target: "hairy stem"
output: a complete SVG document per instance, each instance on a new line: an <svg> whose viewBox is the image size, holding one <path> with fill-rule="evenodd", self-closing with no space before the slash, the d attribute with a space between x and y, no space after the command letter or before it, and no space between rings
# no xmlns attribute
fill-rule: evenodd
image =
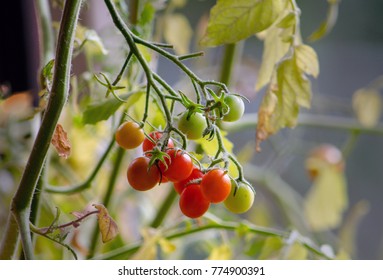
<svg viewBox="0 0 383 280"><path fill-rule="evenodd" d="M31 202L40 173L58 120L67 98L69 88L70 70L71 60L73 48L74 33L81 5L82 0L66 0L64 8L57 45L54 76L53 79L52 90L44 116L25 169L18 188L12 202L11 211L15 217L19 228L23 249L27 259L34 259L32 242L30 234L29 222Z"/></svg>

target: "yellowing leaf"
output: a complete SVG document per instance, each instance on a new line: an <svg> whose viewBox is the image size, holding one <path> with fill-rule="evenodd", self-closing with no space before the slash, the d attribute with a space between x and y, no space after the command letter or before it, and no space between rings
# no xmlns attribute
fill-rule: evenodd
<svg viewBox="0 0 383 280"><path fill-rule="evenodd" d="M164 36L165 40L170 44L174 46L175 52L180 55L189 53L189 49L190 43L192 36L193 31L190 26L189 22L185 16L181 14L170 14L165 17L165 21Z"/></svg>
<svg viewBox="0 0 383 280"><path fill-rule="evenodd" d="M307 250L302 244L298 242L294 242L288 249L286 257L286 259L291 260L303 260L307 259L308 255L308 251Z"/></svg>
<svg viewBox="0 0 383 280"><path fill-rule="evenodd" d="M143 241L141 246L137 252L133 255L131 259L136 260L150 260L155 259L157 251L156 246L158 242L161 238L161 236L159 232L153 229L149 228L144 228L141 233L143 238Z"/></svg>
<svg viewBox="0 0 383 280"><path fill-rule="evenodd" d="M283 29L274 27L267 30L265 36L264 49L262 57L262 62L257 79L256 90L260 90L262 88L266 85L270 83L271 77L276 64L286 55L290 46L290 43L283 40L282 36Z"/></svg>
<svg viewBox="0 0 383 280"><path fill-rule="evenodd" d="M160 247L164 253L169 254L175 251L176 250L176 246L168 240L164 238L160 238L158 242L160 246Z"/></svg>
<svg viewBox="0 0 383 280"><path fill-rule="evenodd" d="M298 46L297 46L295 50L295 53L297 62L297 66L301 69L307 74L312 76L316 78L319 74L319 64L317 55L313 48L307 45L302 44Z"/></svg>
<svg viewBox="0 0 383 280"><path fill-rule="evenodd" d="M105 47L101 39L98 35L95 30L89 29L81 25L77 25L76 32L76 40L79 46L82 44L87 52L93 55L100 55L100 54L104 55L108 54L108 52Z"/></svg>
<svg viewBox="0 0 383 280"><path fill-rule="evenodd" d="M58 153L59 156L65 158L66 160L69 156L71 152L71 146L66 132L60 124L57 124L56 128L52 137L51 143L55 148Z"/></svg>
<svg viewBox="0 0 383 280"><path fill-rule="evenodd" d="M112 240L117 236L118 232L118 227L116 223L109 214L107 209L106 209L104 205L98 204L93 204L93 206L100 212L97 214L98 220L99 228L102 238L102 242L105 243Z"/></svg>
<svg viewBox="0 0 383 280"><path fill-rule="evenodd" d="M356 115L359 122L363 125L367 127L373 127L378 123L381 116L382 110L382 98L380 94L377 90L373 89L359 89L354 93L352 101L354 111Z"/></svg>
<svg viewBox="0 0 383 280"><path fill-rule="evenodd" d="M344 223L339 231L339 237L341 246L344 251L348 253L348 255L355 256L356 254L356 239L357 231L359 227L361 220L368 214L370 207L370 203L366 200L361 200L354 205L346 218Z"/></svg>
<svg viewBox="0 0 383 280"><path fill-rule="evenodd" d="M299 67L297 61L297 57L294 53L289 59L286 59L280 63L274 75L258 112L257 137L257 150L260 150L260 142L265 140L271 135L275 133L282 128L287 127L294 127L296 124L300 106L309 108L311 101L311 83L304 74L304 70Z"/></svg>
<svg viewBox="0 0 383 280"><path fill-rule="evenodd" d="M272 25L286 6L287 1L283 0L238 0L234 1L230 0L218 0L215 6L211 9L209 22L206 35L201 39L201 44L207 46L215 46L228 43L234 43L266 29Z"/></svg>
<svg viewBox="0 0 383 280"><path fill-rule="evenodd" d="M329 33L330 33L333 28L334 27L337 20L338 15L338 11L340 0L328 0L329 5L327 13L326 18L320 25L317 30L314 31L308 38L309 41L315 41L323 37Z"/></svg>
<svg viewBox="0 0 383 280"><path fill-rule="evenodd" d="M232 259L232 251L230 247L226 244L223 244L219 246L215 246L212 250L208 258L210 260L228 260Z"/></svg>
<svg viewBox="0 0 383 280"><path fill-rule="evenodd" d="M313 231L322 231L335 228L341 223L344 211L345 211L348 205L348 198L346 186L346 181L344 177L344 174L331 167L321 169L317 178L306 196L304 204L304 210L307 220Z"/></svg>
<svg viewBox="0 0 383 280"><path fill-rule="evenodd" d="M281 238L277 237L267 237L265 241L260 254L259 257L259 259L263 260L268 259L277 259L280 253L280 251L284 245L283 241Z"/></svg>

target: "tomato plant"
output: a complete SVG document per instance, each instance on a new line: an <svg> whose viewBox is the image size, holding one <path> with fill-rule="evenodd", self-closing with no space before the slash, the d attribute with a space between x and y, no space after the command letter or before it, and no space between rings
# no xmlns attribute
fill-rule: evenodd
<svg viewBox="0 0 383 280"><path fill-rule="evenodd" d="M210 202L214 203L218 203L222 202L229 196L231 189L231 182L230 178L224 170L218 169L213 169L204 175L201 182L201 188L204 195Z"/></svg>
<svg viewBox="0 0 383 280"><path fill-rule="evenodd" d="M123 123L118 127L118 128L115 133L115 137L117 144L123 148L128 149L132 149L137 147L144 141L145 137L143 131L138 124L132 121L128 121Z"/></svg>
<svg viewBox="0 0 383 280"><path fill-rule="evenodd" d="M76 258L90 259L97 258L172 258L172 249L180 256L195 254L196 248L210 248L202 258L237 256L241 258L286 258L299 257L332 258L342 249L322 250L307 238L297 238L296 230L324 241L323 232L349 226L340 222L347 206L346 189L343 176L345 158L321 157L332 169L314 183L308 199L290 188L280 173L285 170L286 139L273 138L264 155L255 157L254 140L259 151L262 142L274 136L281 129L299 124L298 114L301 107L309 108L311 104L311 80L320 74L316 52L307 44L300 31L300 10L295 1L217 1L210 13L210 19L201 18L197 29L192 27L183 12L187 1L128 1L105 0L105 14L109 17L101 38L84 20L77 24L83 0L59 1L64 10L61 22L52 24L47 0L35 1L42 15L37 18L41 36L47 42L41 42L41 88L32 101L40 106L25 111L36 112L34 123L41 123L39 129L28 123L32 130L13 142L14 127L30 121L9 112L9 102L0 102L0 181L8 186L0 186L0 193L16 193L7 199L9 205L0 202L0 214L10 209L7 225L3 227L4 216L0 215L0 258L22 257L30 260L47 248L53 252L36 256L57 258L66 257L62 250L68 250ZM236 54L246 39L255 37L264 42L261 69L244 68ZM72 211L75 218L68 222L61 222L60 212L48 214L49 209L39 210L42 204L39 194L60 209ZM69 228L77 228L82 220L97 214L98 224L69 234ZM377 132L382 128L353 127L347 122L342 122L342 128L347 127L355 137L361 131ZM321 208L323 191L334 182L337 193L326 196L326 208ZM365 94L358 95L363 104L379 104L379 95L369 89L370 102L364 102ZM244 116L244 100L251 100L257 113ZM250 185L262 184L256 208L251 208L256 196ZM7 96L12 87L1 79L0 96ZM186 238L196 232L196 246L188 242L172 242L176 239ZM318 167L318 153L314 152L308 159L309 165ZM270 229L264 224L289 227L287 231ZM280 218L266 213L270 207L278 207L273 213L283 213ZM121 224L121 238L111 241L119 232L113 217ZM317 205L330 215L321 215L310 205ZM195 53L192 49L191 38L201 44ZM114 242L106 247L98 246L99 234L102 242ZM80 59L73 59L79 55L87 62L77 70ZM256 84L250 84L246 75L257 78ZM51 142L58 153L47 153ZM222 51L205 50L222 44ZM137 243L130 243L131 233L143 235L134 237ZM98 200L104 204L92 204L95 209L88 211L90 204ZM14 192L10 191L14 182L21 182ZM139 192L127 191L126 178L131 187ZM154 236L146 229L159 227ZM258 91L264 88L264 94L255 96L254 88ZM104 45L104 39L119 43ZM254 139L248 136L244 131L253 131ZM24 254L19 254L17 244L21 244ZM180 212L173 207L178 198ZM202 219L192 222L183 216ZM203 63L194 63L204 54ZM241 214L250 211L239 218L230 212ZM173 75L170 68L177 68L177 75ZM83 210L71 209L79 204ZM241 234L225 234L228 230ZM142 150L132 150L142 144ZM353 145L349 140L346 151ZM339 1L328 1L331 6ZM380 119L375 111L374 120ZM114 150L115 142L121 147ZM49 226L39 228L40 223ZM273 204L267 201L272 196Z"/></svg>
<svg viewBox="0 0 383 280"><path fill-rule="evenodd" d="M156 166L149 166L149 158L145 157L138 157L131 162L127 170L127 178L129 183L131 187L139 191L146 191L153 188L159 183L160 179L160 172Z"/></svg>

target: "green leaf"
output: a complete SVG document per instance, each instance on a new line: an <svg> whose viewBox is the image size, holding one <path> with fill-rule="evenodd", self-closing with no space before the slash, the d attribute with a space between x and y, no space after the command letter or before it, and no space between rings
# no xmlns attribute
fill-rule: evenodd
<svg viewBox="0 0 383 280"><path fill-rule="evenodd" d="M285 56L288 51L291 44L284 41L282 35L284 30L276 27L274 27L266 32L264 45L264 49L262 57L262 62L257 80L256 87L257 91L264 87L265 85L269 84L272 76L273 71L277 63Z"/></svg>
<svg viewBox="0 0 383 280"><path fill-rule="evenodd" d="M189 52L189 48L193 32L188 20L185 16L181 14L176 13L174 14L170 14L165 17L165 21L164 36L166 42L174 46L175 52L179 55L187 54Z"/></svg>
<svg viewBox="0 0 383 280"><path fill-rule="evenodd" d="M83 114L83 123L86 124L95 124L101 121L107 120L111 116L118 110L123 103L118 100L114 98L111 98L106 100L92 104L88 105Z"/></svg>
<svg viewBox="0 0 383 280"><path fill-rule="evenodd" d="M139 91L137 92L123 94L119 97L122 99L127 99L126 103L124 103L115 98L108 98L104 100L88 105L83 114L83 124L95 124L101 121L108 120L123 104L127 108L129 108L138 101L145 92Z"/></svg>
<svg viewBox="0 0 383 280"><path fill-rule="evenodd" d="M325 167L320 170L319 175L305 198L304 206L304 210L307 220L313 231L322 231L336 228L342 222L343 213L346 209L348 205L348 200L346 182L344 174L331 167Z"/></svg>
<svg viewBox="0 0 383 280"><path fill-rule="evenodd" d="M235 1L229 0L218 0L216 5L211 9L209 22L206 35L201 39L201 44L205 46L216 46L221 44L234 43L251 36L268 28L274 23L286 6L287 1L283 0L239 0Z"/></svg>

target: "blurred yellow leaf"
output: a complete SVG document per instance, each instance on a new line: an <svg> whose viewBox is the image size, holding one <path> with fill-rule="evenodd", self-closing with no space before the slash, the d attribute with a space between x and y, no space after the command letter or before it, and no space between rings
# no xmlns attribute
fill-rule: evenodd
<svg viewBox="0 0 383 280"><path fill-rule="evenodd" d="M68 138L66 131L64 129L61 124L57 124L53 135L51 141L52 144L55 148L58 153L59 156L65 158L66 160L69 156L71 152L71 145Z"/></svg>
<svg viewBox="0 0 383 280"><path fill-rule="evenodd" d="M208 258L210 260L230 260L232 257L232 251L230 247L226 244L222 244L222 245L214 247L211 252Z"/></svg>
<svg viewBox="0 0 383 280"><path fill-rule="evenodd" d="M321 169L313 185L306 196L304 204L304 210L307 220L313 231L322 231L335 228L341 223L343 214L348 205L348 199L346 181L343 173L338 171L336 168L329 166Z"/></svg>
<svg viewBox="0 0 383 280"><path fill-rule="evenodd" d="M161 236L159 232L151 228L144 228L141 232L143 240L142 244L138 251L133 255L131 259L136 260L152 260L156 258L157 251L156 246L159 241L161 238Z"/></svg>
<svg viewBox="0 0 383 280"><path fill-rule="evenodd" d="M265 241L260 254L259 257L259 259L263 260L268 259L277 259L280 253L281 248L284 246L283 240L281 238L277 237L267 237Z"/></svg>
<svg viewBox="0 0 383 280"><path fill-rule="evenodd" d="M356 115L359 122L363 125L367 127L372 127L376 125L379 121L382 111L382 98L378 90L372 89L363 88L356 91L353 96L352 102L354 111Z"/></svg>
<svg viewBox="0 0 383 280"><path fill-rule="evenodd" d="M169 254L175 251L176 250L176 246L168 240L164 238L160 238L158 242L162 251L167 254Z"/></svg>
<svg viewBox="0 0 383 280"><path fill-rule="evenodd" d="M93 204L94 207L100 212L97 214L98 218L99 229L102 237L102 242L105 243L114 239L118 234L118 227L116 223L109 214L107 209L106 209L104 205L98 204Z"/></svg>
<svg viewBox="0 0 383 280"><path fill-rule="evenodd" d="M193 30L190 26L189 22L185 16L181 14L176 13L174 14L170 14L165 17L164 37L167 42L168 43L174 46L175 52L180 55L187 54L189 51L190 42L192 37Z"/></svg>
<svg viewBox="0 0 383 280"><path fill-rule="evenodd" d="M291 260L303 260L307 259L308 253L307 249L300 243L298 242L294 242L288 249L286 256L286 259Z"/></svg>
<svg viewBox="0 0 383 280"><path fill-rule="evenodd" d="M344 223L341 228L339 232L339 237L341 245L345 252L352 256L356 256L356 236L359 224L362 219L369 211L370 206L368 200L361 200L354 205L351 209L350 212L346 218Z"/></svg>

